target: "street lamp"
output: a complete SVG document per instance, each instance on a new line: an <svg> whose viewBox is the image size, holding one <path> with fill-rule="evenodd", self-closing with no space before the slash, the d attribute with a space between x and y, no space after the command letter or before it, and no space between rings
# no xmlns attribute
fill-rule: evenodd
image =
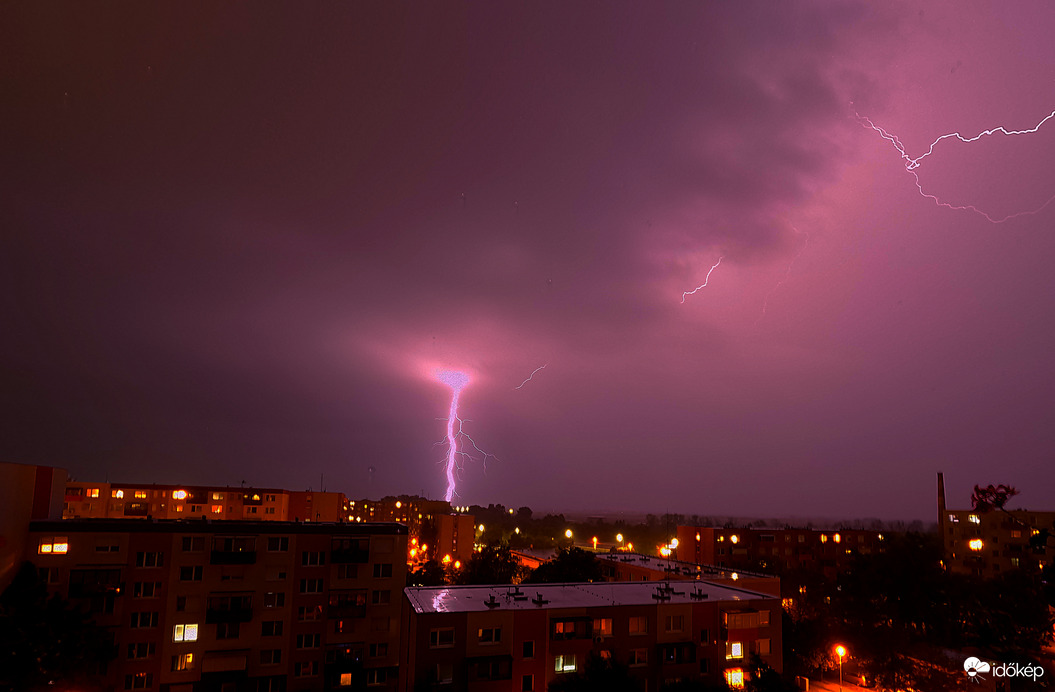
<svg viewBox="0 0 1055 692"><path fill-rule="evenodd" d="M573 535L573 534L572 530L570 528L565 531L565 537L569 539L571 539Z"/></svg>
<svg viewBox="0 0 1055 692"><path fill-rule="evenodd" d="M843 690L842 681L843 658L847 655L847 650L844 646L840 644L835 647L835 651L839 658L839 686L840 692Z"/></svg>

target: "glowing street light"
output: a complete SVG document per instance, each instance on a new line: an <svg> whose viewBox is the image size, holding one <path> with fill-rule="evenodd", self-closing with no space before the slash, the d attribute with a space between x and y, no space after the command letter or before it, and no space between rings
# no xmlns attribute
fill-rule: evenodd
<svg viewBox="0 0 1055 692"><path fill-rule="evenodd" d="M485 526L484 524L480 524L478 527L479 532L483 533L485 530Z"/></svg>
<svg viewBox="0 0 1055 692"><path fill-rule="evenodd" d="M566 530L564 534L566 538L571 539L573 535L573 533L571 529L570 528Z"/></svg>
<svg viewBox="0 0 1055 692"><path fill-rule="evenodd" d="M616 541L621 544L623 543L624 539L623 535L619 532L616 536Z"/></svg>
<svg viewBox="0 0 1055 692"><path fill-rule="evenodd" d="M596 550L597 548L598 539L596 536L592 537L593 549Z"/></svg>
<svg viewBox="0 0 1055 692"><path fill-rule="evenodd" d="M844 646L840 644L835 647L835 652L837 653L839 660L839 686L840 692L842 692L843 688L842 683L843 659L847 654L847 650Z"/></svg>

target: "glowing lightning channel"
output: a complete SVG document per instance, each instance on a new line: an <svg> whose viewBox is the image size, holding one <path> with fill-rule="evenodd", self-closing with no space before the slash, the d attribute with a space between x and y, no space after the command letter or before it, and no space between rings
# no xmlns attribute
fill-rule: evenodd
<svg viewBox="0 0 1055 692"><path fill-rule="evenodd" d="M714 264L706 274L704 283L692 290L682 293L681 303L684 304L687 296L692 295L708 285L709 278L711 274L721 263L723 257L719 257L718 261Z"/></svg>
<svg viewBox="0 0 1055 692"><path fill-rule="evenodd" d="M809 242L809 234L805 232L800 232L792 226L795 231L805 235L805 241L799 251L789 263L786 269L785 274L781 280L767 293L764 299L762 309L762 316L765 316L769 298L775 292L787 281L794 264L805 251Z"/></svg>
<svg viewBox="0 0 1055 692"><path fill-rule="evenodd" d="M544 369L549 365L546 363L533 370L530 374L522 383L514 388L514 390L519 390L530 381L532 380L535 374Z"/></svg>
<svg viewBox="0 0 1055 692"><path fill-rule="evenodd" d="M904 145L897 136L874 124L872 120L855 112L858 122L876 132L884 139L890 142L899 153L901 158L905 163L905 169L913 176L917 189L922 196L933 201L938 206L954 210L967 210L977 213L992 223L998 224L1017 217L1037 214L1055 200L1055 195L1049 198L1041 205L1035 209L1013 213L1000 218L995 218L973 205L954 205L940 200L937 196L924 191L917 171L922 161L933 153L936 145L946 139L954 138L964 143L972 143L984 137L999 133L1008 136L1024 135L1036 133L1047 121L1055 117L1055 111L1051 112L1034 127L1022 130L1008 130L1002 126L986 130L972 137L965 137L958 132L944 134L932 142L925 153L915 158L908 155Z"/></svg>
<svg viewBox="0 0 1055 692"><path fill-rule="evenodd" d="M468 385L470 379L468 374L458 371L439 371L435 373L437 379L452 389L452 395L447 422L446 439L436 444L446 444L448 448L445 464L445 473L447 481L447 488L445 494L445 501L450 502L456 493L457 474L461 469L460 461L464 458L475 459L472 455L459 448L459 442L463 438L469 442L475 450L483 456L484 460L488 457L495 457L479 448L473 438L463 431L464 421L458 414L458 404L461 391Z"/></svg>

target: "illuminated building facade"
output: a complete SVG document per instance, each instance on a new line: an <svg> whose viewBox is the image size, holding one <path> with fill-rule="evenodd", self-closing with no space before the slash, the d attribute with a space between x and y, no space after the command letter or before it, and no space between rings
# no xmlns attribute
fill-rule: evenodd
<svg viewBox="0 0 1055 692"><path fill-rule="evenodd" d="M63 518L126 518L244 520L249 521L310 521L333 522L348 519L344 509L348 502L343 493L285 490L281 489L207 486L101 483L71 481L66 484Z"/></svg>
<svg viewBox="0 0 1055 692"><path fill-rule="evenodd" d="M41 521L30 524L26 558L36 565L50 590L89 610L97 623L112 632L118 655L106 671L109 688L184 692L228 689L260 691L352 689L397 689L399 682L399 626L406 567L407 529L399 524L334 524L315 522L108 520Z"/></svg>
<svg viewBox="0 0 1055 692"><path fill-rule="evenodd" d="M855 555L881 552L884 548L884 537L881 531L852 529L842 530L820 530L797 528L729 528L678 526L676 556L680 560L726 568L748 570L781 571L800 569L819 569L831 578L848 567Z"/></svg>
<svg viewBox="0 0 1055 692"><path fill-rule="evenodd" d="M950 510L946 508L943 474L938 473L938 525L943 545L943 563L949 571L991 578L1015 569L1039 570L1055 561L1055 537L1055 517L1055 511L1010 510L1006 513L998 510L982 513L971 510ZM1041 533L1046 529L1048 534Z"/></svg>
<svg viewBox="0 0 1055 692"><path fill-rule="evenodd" d="M403 621L402 690L543 691L559 676L582 670L592 653L628 664L631 674L652 691L673 680L729 681L734 687L743 687L749 657L757 652L773 669L782 670L780 598L766 594L703 581L699 582L613 582L508 586L407 587Z"/></svg>

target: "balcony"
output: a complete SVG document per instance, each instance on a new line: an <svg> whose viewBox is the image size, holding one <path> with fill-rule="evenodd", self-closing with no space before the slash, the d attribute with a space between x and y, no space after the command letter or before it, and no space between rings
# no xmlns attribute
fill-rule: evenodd
<svg viewBox="0 0 1055 692"><path fill-rule="evenodd" d="M248 595L242 596L213 596L209 597L206 610L206 624L229 623L238 623L249 622L252 618L252 597Z"/></svg>
<svg viewBox="0 0 1055 692"><path fill-rule="evenodd" d="M230 623L242 623L251 621L252 617L252 608L247 606L240 606L228 608L206 608L205 624Z"/></svg>
<svg viewBox="0 0 1055 692"><path fill-rule="evenodd" d="M344 549L336 549L332 550L330 559L332 564L365 564L369 562L369 549L359 548L346 548Z"/></svg>
<svg viewBox="0 0 1055 692"><path fill-rule="evenodd" d="M327 607L327 619L353 619L366 617L367 607L364 605L331 605Z"/></svg>
<svg viewBox="0 0 1055 692"><path fill-rule="evenodd" d="M238 551L226 550L212 550L210 557L210 564L217 565L246 565L255 563L257 554L255 550Z"/></svg>

